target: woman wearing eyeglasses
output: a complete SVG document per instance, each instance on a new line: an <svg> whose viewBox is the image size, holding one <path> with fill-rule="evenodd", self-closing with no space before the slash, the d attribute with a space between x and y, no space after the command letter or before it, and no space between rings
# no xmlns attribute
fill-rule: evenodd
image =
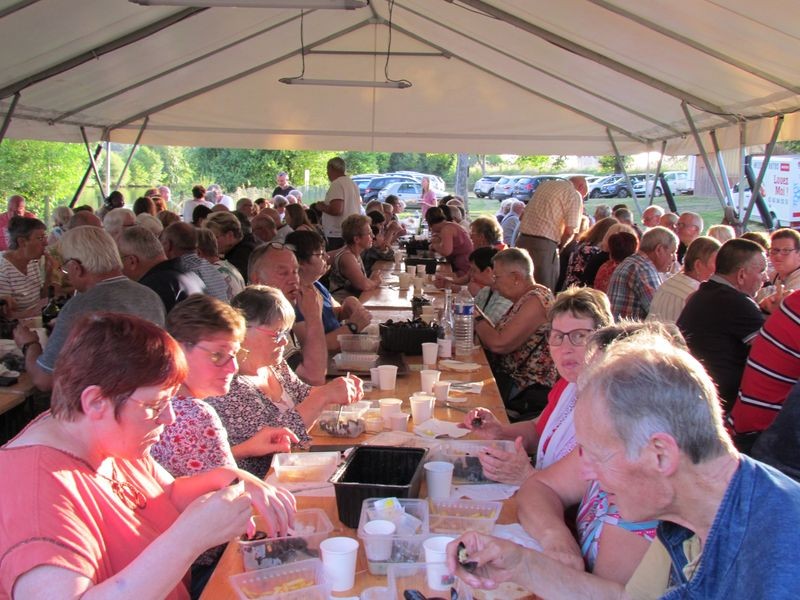
<svg viewBox="0 0 800 600"><path fill-rule="evenodd" d="M286 533L294 512L294 497L236 468L221 468L190 477L174 478L150 458L149 449L175 417L169 400L187 377L188 367L181 346L160 327L132 315L102 313L86 316L76 322L56 364L51 408L0 450L0 469L5 483L0 488L0 598L71 598L84 597L188 599L185 576L198 553L246 532L253 504L265 517L270 535ZM237 478L245 484L230 485Z"/></svg>
<svg viewBox="0 0 800 600"><path fill-rule="evenodd" d="M247 349L247 354L242 356L239 365L239 374L234 377L228 394L206 399L216 410L226 430L239 466L260 477L265 476L270 466L272 453L290 450L291 443L308 444L312 438L307 434L327 404L345 405L362 399L361 380L354 376L340 377L322 386L310 386L299 379L287 364L283 355L295 318L292 306L278 289L266 286L250 286L231 300L231 305L244 315L246 326L243 347Z"/></svg>
<svg viewBox="0 0 800 600"><path fill-rule="evenodd" d="M587 339L593 331L613 322L609 302L605 294L589 288L573 287L559 294L549 310L549 329L547 333L549 352L560 377L550 392L546 408L536 419L506 425L500 423L488 409L478 408L467 413L462 426L470 429L483 439L498 439L515 440L517 452L511 453L493 449L479 456L486 475L497 482L520 484L534 473L528 454L536 452L536 469L543 469L568 455L575 447L575 434L572 416L576 398L577 380L585 365Z"/></svg>
<svg viewBox="0 0 800 600"><path fill-rule="evenodd" d="M0 297L6 301L6 313L8 317L17 318L38 315L41 308L41 300L49 283L50 269L46 267L44 280L41 273L39 261L44 254L47 246L46 225L41 221L34 218L14 216L8 223L9 249L0 256Z"/></svg>
<svg viewBox="0 0 800 600"><path fill-rule="evenodd" d="M315 232L303 231L294 231L287 236L287 243L293 247L299 266L300 285L304 287L313 286L322 301L322 320L328 352L337 352L341 348L337 336L361 332L370 324L372 316L355 296L349 296L340 304L319 280L328 272L329 267L324 238ZM305 318L299 307L295 307L295 323L292 330L297 336L301 347L306 345L306 329Z"/></svg>

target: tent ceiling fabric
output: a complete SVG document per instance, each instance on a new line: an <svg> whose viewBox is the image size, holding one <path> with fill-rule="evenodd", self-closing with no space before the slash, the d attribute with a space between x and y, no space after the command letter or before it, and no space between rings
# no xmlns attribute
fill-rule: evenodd
<svg viewBox="0 0 800 600"><path fill-rule="evenodd" d="M769 141L777 114L786 114L780 139L800 139L800 16L795 0L573 0L397 0L394 4L390 77L413 82L406 90L285 85L277 80L301 73L300 11L285 9L143 7L124 0L0 0L0 114L7 114L15 92L21 94L6 135L16 138L80 141L82 125L90 139L133 143L145 117L150 117L141 143L201 146L398 151L591 155L611 153L608 130L623 154L659 149L665 139L669 155L698 152L680 103L685 99L700 131L715 129L721 148L738 147L742 121L748 145ZM305 77L383 81L389 13L387 0L373 0L370 7L351 11L321 10L307 12L304 17Z"/></svg>

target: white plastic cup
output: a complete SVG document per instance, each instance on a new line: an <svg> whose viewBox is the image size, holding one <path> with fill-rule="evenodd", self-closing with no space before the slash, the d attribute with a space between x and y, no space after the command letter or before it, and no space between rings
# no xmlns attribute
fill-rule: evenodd
<svg viewBox="0 0 800 600"><path fill-rule="evenodd" d="M405 271L412 276L416 274L416 266L407 264L406 265Z"/></svg>
<svg viewBox="0 0 800 600"><path fill-rule="evenodd" d="M396 378L398 369L397 365L381 365L378 367L380 380L380 390L394 390L396 383Z"/></svg>
<svg viewBox="0 0 800 600"><path fill-rule="evenodd" d="M414 289L416 294L422 294L424 287L424 277L417 276L413 278L413 283Z"/></svg>
<svg viewBox="0 0 800 600"><path fill-rule="evenodd" d="M440 358L451 358L452 354L452 341L449 339L442 339L441 337L438 341L439 353L438 353Z"/></svg>
<svg viewBox="0 0 800 600"><path fill-rule="evenodd" d="M412 275L409 273L398 273L399 285L399 289L403 290L407 290L410 286L412 281Z"/></svg>
<svg viewBox="0 0 800 600"><path fill-rule="evenodd" d="M433 391L436 401L441 402L446 402L449 397L450 385L451 385L449 381L441 382L443 381L437 381L433 386Z"/></svg>
<svg viewBox="0 0 800 600"><path fill-rule="evenodd" d="M436 536L426 539L423 544L426 566L426 575L428 587L434 590L447 590L454 584L454 578L450 573L445 563L446 559L446 547L455 538L447 536Z"/></svg>
<svg viewBox="0 0 800 600"><path fill-rule="evenodd" d="M408 420L410 415L408 413L398 412L396 413L391 413L389 416L390 429L393 431L408 431Z"/></svg>
<svg viewBox="0 0 800 600"><path fill-rule="evenodd" d="M380 389L380 372L378 367L371 367L370 370L371 382L373 390Z"/></svg>
<svg viewBox="0 0 800 600"><path fill-rule="evenodd" d="M426 274L426 265L424 264L420 264L416 265L416 275L420 277L424 277Z"/></svg>
<svg viewBox="0 0 800 600"><path fill-rule="evenodd" d="M368 537L364 537L365 552L368 560L375 561L387 561L391 556L393 542L392 537L396 530L395 524L388 520L379 520L368 521L364 526L364 532Z"/></svg>
<svg viewBox="0 0 800 600"><path fill-rule="evenodd" d="M401 412L402 400L397 398L385 398L379 400L379 404L381 416L388 425L388 419L391 414Z"/></svg>
<svg viewBox="0 0 800 600"><path fill-rule="evenodd" d="M321 554L325 575L333 591L340 592L348 590L354 586L356 561L359 542L355 539L348 537L334 537L323 540L320 544Z"/></svg>
<svg viewBox="0 0 800 600"><path fill-rule="evenodd" d="M435 366L437 361L438 351L438 343L434 342L422 343L422 348L423 364Z"/></svg>
<svg viewBox="0 0 800 600"><path fill-rule="evenodd" d="M387 587L376 586L374 587L370 587L363 590L360 597L360 600L386 600L389 596L389 591Z"/></svg>
<svg viewBox="0 0 800 600"><path fill-rule="evenodd" d="M432 394L434 384L438 382L441 374L439 370L433 370L428 369L420 371L421 383L421 390L428 394Z"/></svg>
<svg viewBox="0 0 800 600"><path fill-rule="evenodd" d="M432 418L435 401L435 396L424 394L415 395L410 398L410 402L412 418L415 425L419 425Z"/></svg>
<svg viewBox="0 0 800 600"><path fill-rule="evenodd" d="M424 465L426 480L428 498L436 500L444 500L450 497L454 464L443 461L431 461Z"/></svg>

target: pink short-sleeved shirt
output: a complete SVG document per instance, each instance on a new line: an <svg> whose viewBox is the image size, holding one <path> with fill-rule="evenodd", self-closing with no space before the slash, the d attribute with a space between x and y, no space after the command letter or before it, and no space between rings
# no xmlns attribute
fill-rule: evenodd
<svg viewBox="0 0 800 600"><path fill-rule="evenodd" d="M85 461L59 450L42 444L0 449L0 470L3 474L4 484L0 493L0 600L11 598L14 584L19 577L34 568L46 565L67 569L83 575L97 585L121 571L177 519L179 512L169 498L170 477L148 457L134 461L114 459L116 478L134 485L146 498L146 508L130 508L112 491L110 480L96 473ZM167 597L172 600L189 598L186 586L180 583Z"/></svg>

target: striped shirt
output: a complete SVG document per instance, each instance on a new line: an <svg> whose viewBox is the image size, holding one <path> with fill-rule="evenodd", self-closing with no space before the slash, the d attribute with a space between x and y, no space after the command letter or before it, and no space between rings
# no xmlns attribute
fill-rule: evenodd
<svg viewBox="0 0 800 600"><path fill-rule="evenodd" d="M228 295L228 285L223 276L216 267L195 253L190 253L181 256L181 266L184 270L196 273L204 283L207 294L216 298L227 303L230 299Z"/></svg>
<svg viewBox="0 0 800 600"><path fill-rule="evenodd" d="M0 259L0 296L9 296L16 302L16 314L23 314L33 311L41 299L41 291L43 283L38 260L31 260L27 265L27 273L22 273L10 262L3 255Z"/></svg>
<svg viewBox="0 0 800 600"><path fill-rule="evenodd" d="M666 323L675 323L680 315L689 296L698 289L700 282L682 272L679 272L666 280L656 291L651 303L647 321L657 320Z"/></svg>
<svg viewBox="0 0 800 600"><path fill-rule="evenodd" d="M745 433L764 430L771 424L791 389L800 377L800 290L786 297L778 309L766 321L753 342L742 377L739 393L729 419L737 433Z"/></svg>

